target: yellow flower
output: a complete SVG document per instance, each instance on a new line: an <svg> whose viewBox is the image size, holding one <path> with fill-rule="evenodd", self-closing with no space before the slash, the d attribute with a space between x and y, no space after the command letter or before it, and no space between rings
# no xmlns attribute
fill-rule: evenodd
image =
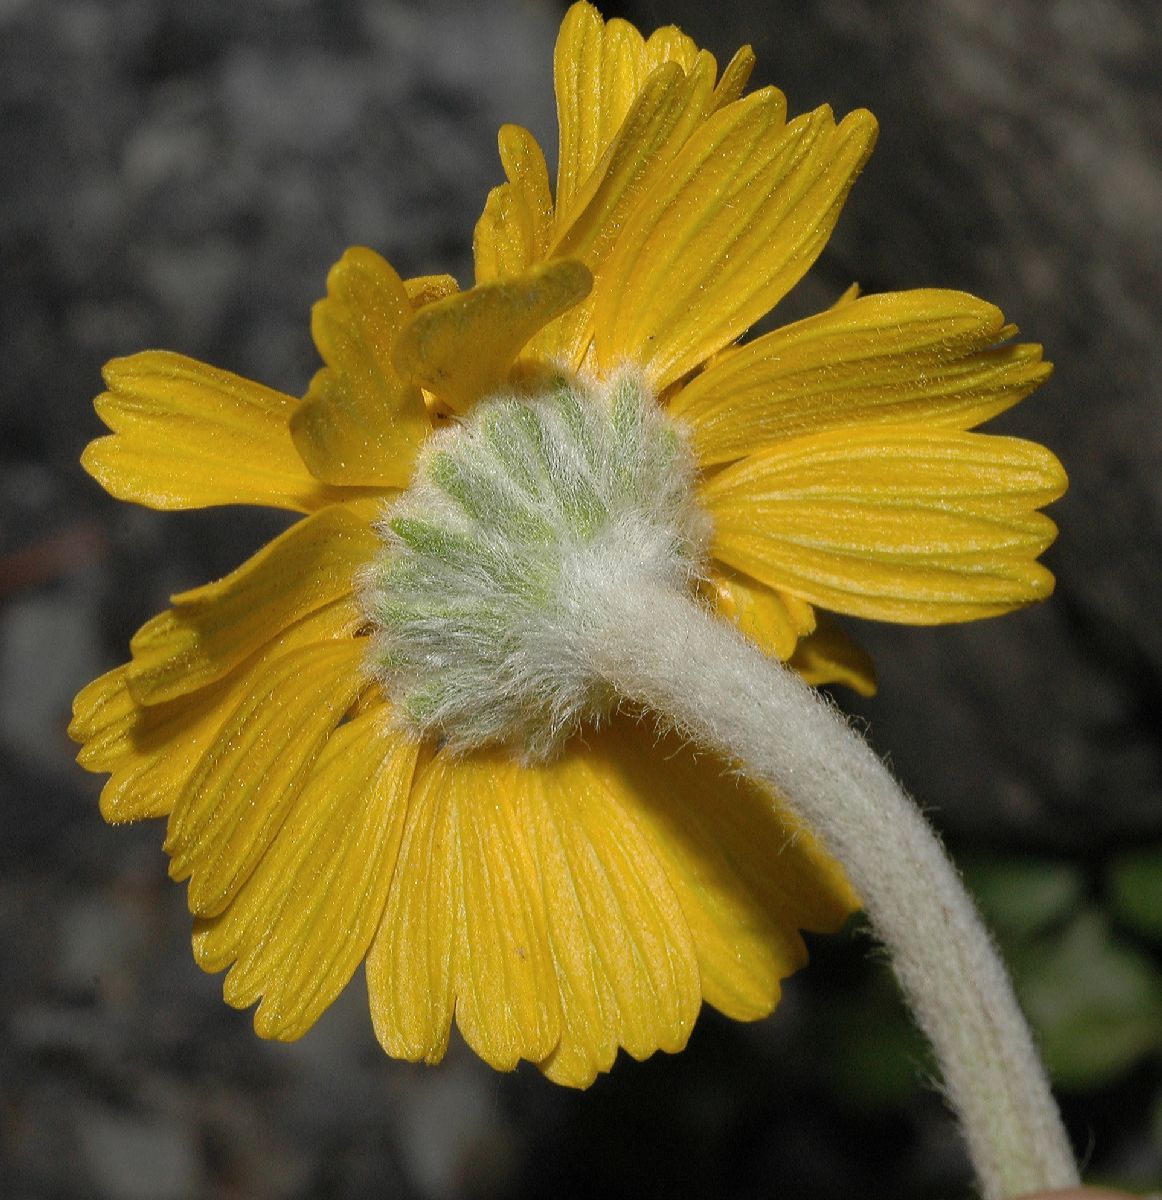
<svg viewBox="0 0 1162 1200"><path fill-rule="evenodd" d="M649 38L578 3L567 12L554 60L562 149L554 199L541 149L526 130L506 125L499 137L506 182L491 192L475 232L476 286L462 294L448 276L403 280L370 249L350 249L332 271L311 325L324 364L302 402L177 355L154 351L109 363L97 410L113 432L88 446L83 464L114 496L163 509L257 503L304 516L227 578L183 594L134 636L131 660L81 692L72 728L84 767L110 773L100 807L109 822L165 816L172 878L188 879L196 961L226 975L226 1000L252 1006L259 1034L292 1040L309 1028L365 959L375 1033L390 1055L435 1061L444 1053L452 1020L483 1059L504 1070L531 1059L556 1081L582 1086L610 1067L620 1046L636 1057L683 1047L703 999L739 1020L770 1012L784 976L805 961L799 929L835 930L856 902L841 874L767 797L670 737L656 743L624 717L574 738L552 762L519 762L499 748L454 757L437 738L419 745L390 724L390 705L365 665L368 628L352 582L381 549L373 524L385 501L409 484L417 454L436 426L511 383L563 368L600 380L629 362L689 433L701 470L698 498L713 522L708 599L770 652L812 679L873 688L868 659L815 609L921 624L996 615L1049 594L1053 578L1036 561L1055 529L1038 510L1065 488L1060 464L1041 446L967 431L1027 395L1048 373L1037 346L1017 345L997 308L960 292L927 290L842 299L833 309L739 345L737 340L796 283L816 259L875 140L875 120L861 110L836 123L827 107L786 122L784 97L771 87L741 96L754 58L743 48L719 76L713 58L672 27Z"/></svg>

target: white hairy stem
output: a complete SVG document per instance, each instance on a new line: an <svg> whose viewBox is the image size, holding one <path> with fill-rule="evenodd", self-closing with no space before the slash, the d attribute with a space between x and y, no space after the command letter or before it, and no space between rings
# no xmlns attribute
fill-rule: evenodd
<svg viewBox="0 0 1162 1200"><path fill-rule="evenodd" d="M573 575L574 611L598 671L617 692L681 730L688 738L728 755L742 773L776 791L843 866L886 950L913 1015L931 1042L942 1070L947 1100L957 1116L986 1200L1004 1200L1032 1192L1078 1185L1077 1168L1042 1065L1001 960L962 883L932 830L879 758L830 703L790 670L765 656L734 629L677 589L642 586L641 580L593 560L587 582Z"/></svg>

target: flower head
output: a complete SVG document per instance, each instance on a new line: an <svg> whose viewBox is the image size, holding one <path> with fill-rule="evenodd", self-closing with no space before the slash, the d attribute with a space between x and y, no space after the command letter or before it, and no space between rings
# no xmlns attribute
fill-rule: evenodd
<svg viewBox="0 0 1162 1200"><path fill-rule="evenodd" d="M350 249L332 271L311 325L324 364L301 401L173 354L152 351L110 363L97 409L113 433L90 444L82 462L113 495L166 510L239 503L290 509L303 517L226 578L180 595L132 639L132 659L81 692L72 728L86 768L111 773L100 806L110 822L165 816L172 878L188 880L197 962L226 975L226 1000L249 1007L263 1036L301 1036L365 960L374 1029L389 1054L432 1061L443 1055L453 1018L473 1049L500 1069L531 1059L556 1081L580 1086L610 1067L620 1046L636 1057L684 1045L702 1000L741 1020L771 1011L783 977L806 958L799 930L834 930L856 903L841 873L768 797L669 736L658 741L621 714L572 734L539 759L498 744L464 751L453 736L416 737L397 719L393 670L369 664L377 612L355 590L384 552L377 521L408 485L434 432L500 393L533 403L565 377L593 395L630 370L637 387L682 427L698 471L693 495L712 532L698 583L708 604L809 679L873 688L869 661L820 610L920 624L998 614L1049 594L1053 578L1036 560L1055 532L1039 509L1065 488L1060 464L1039 445L968 431L1025 396L1048 374L1037 346L1016 344L999 310L966 294L932 289L841 299L831 310L744 342L738 341L811 267L874 143L875 120L862 110L836 122L826 107L787 121L783 96L772 87L742 95L754 58L744 48L724 69L673 27L646 38L580 2L564 18L555 60L561 148L555 192L540 148L525 129L502 128L499 149L507 181L491 192L474 234L476 285L462 293L448 276L403 280L373 251Z"/></svg>

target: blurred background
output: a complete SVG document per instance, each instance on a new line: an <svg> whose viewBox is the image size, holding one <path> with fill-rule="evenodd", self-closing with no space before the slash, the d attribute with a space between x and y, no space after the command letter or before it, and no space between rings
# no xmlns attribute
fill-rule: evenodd
<svg viewBox="0 0 1162 1200"><path fill-rule="evenodd" d="M64 731L73 692L125 655L129 635L175 591L225 573L280 527L281 517L241 510L164 515L113 503L78 469L77 455L101 427L90 407L105 359L151 346L180 351L298 394L317 366L307 319L330 265L350 243L376 247L405 275L450 270L468 282L472 224L499 173L495 128L515 120L555 146L550 54L564 3L534 0L0 0L0 1037L0 1195L12 1200L608 1196L949 1199L970 1194L966 1165L883 964L860 929L821 940L772 1019L744 1027L705 1012L684 1055L619 1064L585 1094L558 1090L529 1068L498 1077L458 1045L438 1070L389 1062L374 1044L359 977L307 1038L292 1046L261 1042L191 960L183 890L166 881L160 823L109 830L96 813L100 781L78 771ZM1047 442L1068 465L1073 487L1054 511L1063 535L1047 557L1060 583L1048 605L990 623L942 630L855 627L879 663L881 694L868 702L841 695L944 834L1004 945L1058 1085L1071 1131L1091 1177L1142 1191L1162 1186L1162 640L1158 595L1162 578L1162 98L1160 25L1155 0L816 0L643 0L603 7L648 29L674 21L724 60L748 40L760 57L754 83L778 82L795 112L829 101L839 113L866 104L881 118L882 138L821 263L778 313L788 319L827 305L854 279L870 291L924 285L963 287L997 302L1058 365L1051 383L993 427Z"/></svg>

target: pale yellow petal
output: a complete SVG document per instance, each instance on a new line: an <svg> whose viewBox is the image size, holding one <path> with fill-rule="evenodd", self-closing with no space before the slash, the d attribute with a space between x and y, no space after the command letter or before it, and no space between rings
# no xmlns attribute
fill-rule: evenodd
<svg viewBox="0 0 1162 1200"><path fill-rule="evenodd" d="M503 387L513 363L531 336L554 318L584 297L592 285L592 277L585 265L568 259L536 266L517 278L495 281L433 303L417 312L398 340L395 353L396 366L403 377L430 390L448 407L462 413L478 400Z"/></svg>
<svg viewBox="0 0 1162 1200"><path fill-rule="evenodd" d="M195 915L214 916L225 908L262 856L303 787L321 750L367 680L360 665L365 652L364 639L352 638L312 645L286 654L266 666L224 722L191 775L173 809L167 830L166 849L171 855L170 874L176 881L190 876L189 907Z"/></svg>
<svg viewBox="0 0 1162 1200"><path fill-rule="evenodd" d="M243 1009L262 999L254 1018L258 1034L288 1040L301 1036L338 995L366 954L381 917L394 870L419 746L407 737L386 731L386 707L382 702L332 733L297 801L254 870L227 908L217 917L196 920L194 954L202 968L216 972L233 963L223 989L228 1002Z"/></svg>
<svg viewBox="0 0 1162 1200"><path fill-rule="evenodd" d="M1042 361L1039 345L998 345L1014 333L997 307L962 292L930 289L854 298L814 317L791 324L739 348L695 377L676 397L669 410L691 427L694 452L703 466L730 461L784 439L839 427L870 424L925 424L968 430L1016 403L1047 377L1051 368Z"/></svg>
<svg viewBox="0 0 1162 1200"><path fill-rule="evenodd" d="M1056 526L1037 509L1061 495L1067 483L1061 465L1044 447L1015 439L902 425L839 430L783 443L725 468L699 489L714 524L713 555L734 568L816 605L857 616L921 624L961 621L994 615L1050 594L1052 575L1034 559L1053 541Z"/></svg>
<svg viewBox="0 0 1162 1200"><path fill-rule="evenodd" d="M695 750L675 735L656 740L654 729L620 718L593 741L594 766L645 833L679 901L694 940L704 998L720 1010L737 1019L754 1019L771 1011L780 996L780 980L804 964L806 953L799 930L835 931L858 903L840 869L769 793L743 781L718 757Z"/></svg>
<svg viewBox="0 0 1162 1200"><path fill-rule="evenodd" d="M313 305L311 325L315 343L326 366L315 375L306 396L291 418L292 438L304 462L317 478L338 486L401 487L409 483L417 452L432 430L418 387L399 378L391 359L400 328L411 318L413 307L402 281L386 261L368 248L355 247L348 250L328 274L326 298Z"/></svg>
<svg viewBox="0 0 1162 1200"><path fill-rule="evenodd" d="M172 597L174 607L149 620L134 636L127 681L135 700L153 705L193 691L222 677L285 628L332 601L353 593L356 573L373 559L381 544L372 526L378 502L362 501L327 508L295 524L223 579Z"/></svg>
<svg viewBox="0 0 1162 1200"><path fill-rule="evenodd" d="M860 646L832 619L824 613L819 613L815 631L800 641L788 664L813 686L837 683L844 684L863 696L875 695L877 685L874 664L869 654Z"/></svg>
<svg viewBox="0 0 1162 1200"><path fill-rule="evenodd" d="M158 509L183 509L232 504L251 504L308 512L342 497L310 475L292 444L288 421L297 403L294 398L180 355L161 351L149 351L108 362L103 372L108 391L95 399L96 412L114 433L91 442L82 455L82 465L112 496Z"/></svg>
<svg viewBox="0 0 1162 1200"><path fill-rule="evenodd" d="M800 640L815 628L815 615L811 607L794 597L782 595L776 590L725 567L712 567L709 573L709 583L714 606L720 614L731 621L766 653L785 661L791 656Z"/></svg>
<svg viewBox="0 0 1162 1200"><path fill-rule="evenodd" d="M598 1072L608 1070L620 1045L639 1060L660 1049L672 1052L684 1047L700 1005L698 970L687 924L648 838L605 780L594 772L587 749L579 745L551 764L524 768L516 778L516 796L539 871L550 946L561 996L563 1024L559 1046L540 1066L553 1081L585 1087Z"/></svg>
<svg viewBox="0 0 1162 1200"><path fill-rule="evenodd" d="M595 292L595 345L599 367L608 370L626 359L640 364L659 392L732 341L772 308L810 267L828 238L851 185L871 151L876 128L872 115L858 110L837 126L826 106L785 125L783 96L766 88L714 113L693 135L661 178L652 179L650 191L627 223L606 264Z"/></svg>

